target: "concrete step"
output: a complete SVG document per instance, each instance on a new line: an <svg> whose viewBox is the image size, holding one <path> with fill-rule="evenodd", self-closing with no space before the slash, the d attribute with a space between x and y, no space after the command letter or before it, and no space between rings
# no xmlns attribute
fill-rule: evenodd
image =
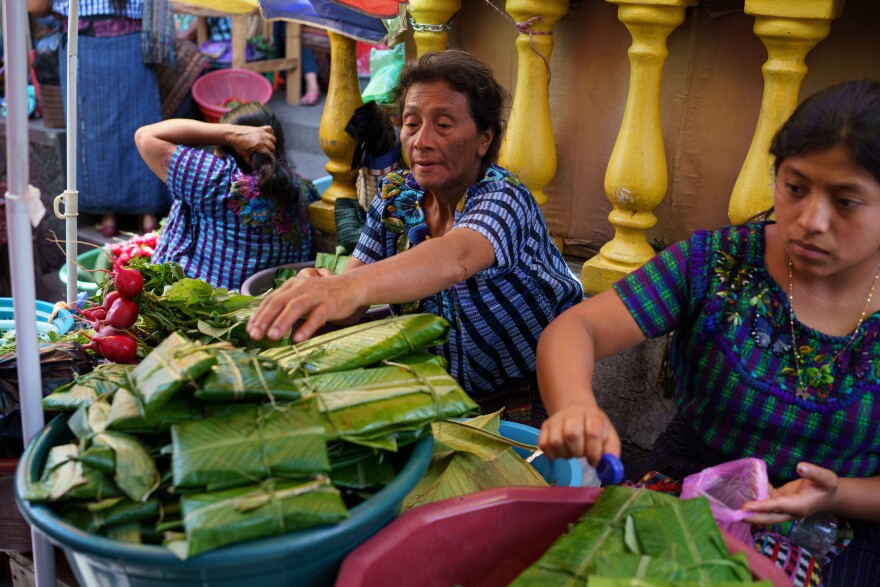
<svg viewBox="0 0 880 587"><path fill-rule="evenodd" d="M281 122L284 130L286 145L289 150L308 152L316 154L323 154L319 139L319 129L325 103L326 96L322 95L321 101L313 106L289 106L284 99L283 92L276 92L269 104Z"/></svg>
<svg viewBox="0 0 880 587"><path fill-rule="evenodd" d="M328 175L325 167L328 162L328 157L322 152L319 154L309 151L295 150L288 150L288 155L293 163L297 173L306 178L312 180Z"/></svg>

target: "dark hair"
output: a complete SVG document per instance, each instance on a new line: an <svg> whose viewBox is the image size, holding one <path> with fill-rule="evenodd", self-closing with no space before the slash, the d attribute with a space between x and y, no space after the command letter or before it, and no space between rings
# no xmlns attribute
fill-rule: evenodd
<svg viewBox="0 0 880 587"><path fill-rule="evenodd" d="M509 93L495 80L490 68L469 53L456 49L427 53L414 62L407 63L402 70L395 90L398 113L402 120L406 96L410 87L417 83L445 82L454 90L464 94L468 100L472 116L480 133L491 128L495 131L493 139L482 160L483 164L487 166L497 161L506 125L504 117L509 99Z"/></svg>
<svg viewBox="0 0 880 587"><path fill-rule="evenodd" d="M794 112L775 135L769 151L775 157L774 172L778 171L782 161L786 158L843 146L849 149L859 165L880 182L880 82L869 80L860 80L841 83L823 90L807 98Z"/></svg>
<svg viewBox="0 0 880 587"><path fill-rule="evenodd" d="M250 102L241 105L223 114L218 122L223 123L258 127L267 125L272 127L275 137L275 152L271 154L252 153L249 161L244 160L232 147L223 146L223 151L232 157L243 172L248 173L254 171L258 172L260 194L270 199L279 207L298 206L300 202L300 190L293 171L293 164L289 161L286 150L282 125L274 113L270 109L258 102Z"/></svg>

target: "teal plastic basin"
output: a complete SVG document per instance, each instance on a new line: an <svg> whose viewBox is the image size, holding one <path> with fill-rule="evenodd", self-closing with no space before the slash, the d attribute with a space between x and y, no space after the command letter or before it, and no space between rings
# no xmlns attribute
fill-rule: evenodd
<svg viewBox="0 0 880 587"><path fill-rule="evenodd" d="M109 269L111 264L106 252L96 248L78 255L76 260L80 267L77 272L77 290L81 292L87 292L89 296L93 295L107 280L108 274L101 272L90 272L85 269ZM66 262L60 269L58 274L60 281L66 285L69 282Z"/></svg>
<svg viewBox="0 0 880 587"><path fill-rule="evenodd" d="M582 478L582 468L580 462L576 459L562 459L550 460L542 454L534 459L531 464L550 485L570 487L580 487ZM539 430L533 427L514 422L501 420L499 431L502 436L523 443L534 445L538 443ZM531 451L514 446L515 451L524 458L530 457Z"/></svg>
<svg viewBox="0 0 880 587"><path fill-rule="evenodd" d="M51 447L71 440L72 435L67 426L68 415L60 415L51 421L30 444L21 458L16 473L15 486L16 502L26 520L63 550L80 584L87 585L138 587L165 586L317 586L332 585L344 556L393 520L400 502L423 476L431 459L433 439L429 437L408 448L409 455L395 479L377 494L350 510L350 518L340 523L229 546L182 561L160 546L129 544L86 533L66 523L46 506L23 500L27 479L37 481Z"/></svg>
<svg viewBox="0 0 880 587"><path fill-rule="evenodd" d="M50 324L49 320L53 311L54 304L40 300L36 300L36 320L38 335L44 336L50 331L54 331L60 334L65 334L73 327L74 319L70 312L64 308L60 309ZM3 297L0 301L0 331L15 330L13 298Z"/></svg>

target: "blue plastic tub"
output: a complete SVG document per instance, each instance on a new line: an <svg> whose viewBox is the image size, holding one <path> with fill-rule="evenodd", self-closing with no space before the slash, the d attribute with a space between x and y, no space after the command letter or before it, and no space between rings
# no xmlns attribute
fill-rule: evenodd
<svg viewBox="0 0 880 587"><path fill-rule="evenodd" d="M582 468L580 462L576 459L558 459L551 461L542 454L534 459L531 464L550 485L570 487L580 487L582 478ZM533 427L518 423L501 420L499 431L502 436L523 443L534 445L538 443L539 430ZM524 458L530 456L531 452L526 449L514 447L515 451Z"/></svg>
<svg viewBox="0 0 880 587"><path fill-rule="evenodd" d="M65 334L73 327L74 319L70 312L64 308L60 309L50 324L49 320L53 312L54 304L40 300L36 300L36 319L38 335L44 336L50 331L54 331L60 334ZM0 299L0 331L15 330L14 302L12 298L4 297Z"/></svg>
<svg viewBox="0 0 880 587"><path fill-rule="evenodd" d="M312 180L312 182L315 186L319 194L323 194L323 193L332 183L332 176L328 175Z"/></svg>
<svg viewBox="0 0 880 587"><path fill-rule="evenodd" d="M167 586L311 586L332 585L344 556L393 520L400 502L422 477L431 459L433 440L429 437L414 445L395 479L377 494L350 510L350 518L340 523L291 533L275 537L232 545L182 561L160 546L128 544L86 533L66 523L46 506L22 500L26 485L25 476L33 480L38 478L51 447L68 441L73 437L67 427L68 416L62 415L52 420L31 443L20 460L16 475L16 501L26 520L63 550L80 584L87 585L138 587Z"/></svg>

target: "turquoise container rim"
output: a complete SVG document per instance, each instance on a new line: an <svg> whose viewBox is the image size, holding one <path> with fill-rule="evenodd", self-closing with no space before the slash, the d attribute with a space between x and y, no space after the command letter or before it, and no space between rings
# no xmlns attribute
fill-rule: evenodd
<svg viewBox="0 0 880 587"><path fill-rule="evenodd" d="M531 464L542 476L549 483L553 483L557 486L580 487L583 474L581 463L576 458L551 460L542 454L534 459ZM502 420L499 429L501 435L516 441L533 445L537 445L540 431L534 427L515 422ZM513 447L517 454L524 458L528 457L533 452L519 447Z"/></svg>
<svg viewBox="0 0 880 587"><path fill-rule="evenodd" d="M312 180L312 182L315 186L319 194L323 194L323 193L332 183L332 176L326 175Z"/></svg>
<svg viewBox="0 0 880 587"><path fill-rule="evenodd" d="M240 559L241 564L258 565L261 560L277 559L291 554L295 545L305 544L309 549L315 549L313 559L323 558L320 546L326 544L336 547L346 543L346 538L365 539L357 530L364 527L371 528L371 536L385 524L378 525L388 513L389 507L393 506L392 519L397 513L397 506L406 494L422 477L429 466L433 449L433 437L429 436L419 441L413 446L411 455L393 481L369 499L350 509L350 517L336 524L308 529L268 538L233 544L181 561L168 550L160 546L123 543L85 532L63 521L47 505L30 503L22 498L26 490L26 475L36 480L44 465L50 448L73 436L66 425L70 415L62 414L53 419L31 442L20 459L15 476L15 501L25 519L58 546L82 554L143 565L159 566L170 570L197 571L214 567L230 567L230 559Z"/></svg>
<svg viewBox="0 0 880 587"><path fill-rule="evenodd" d="M49 324L49 320L54 310L54 304L41 300L35 300L36 304L36 320L39 333L44 334L50 330L54 330L60 334L65 334L73 328L74 324L74 317L66 308L59 308L53 320ZM3 296L0 300L0 330L9 330L14 329L14 302L13 298Z"/></svg>

